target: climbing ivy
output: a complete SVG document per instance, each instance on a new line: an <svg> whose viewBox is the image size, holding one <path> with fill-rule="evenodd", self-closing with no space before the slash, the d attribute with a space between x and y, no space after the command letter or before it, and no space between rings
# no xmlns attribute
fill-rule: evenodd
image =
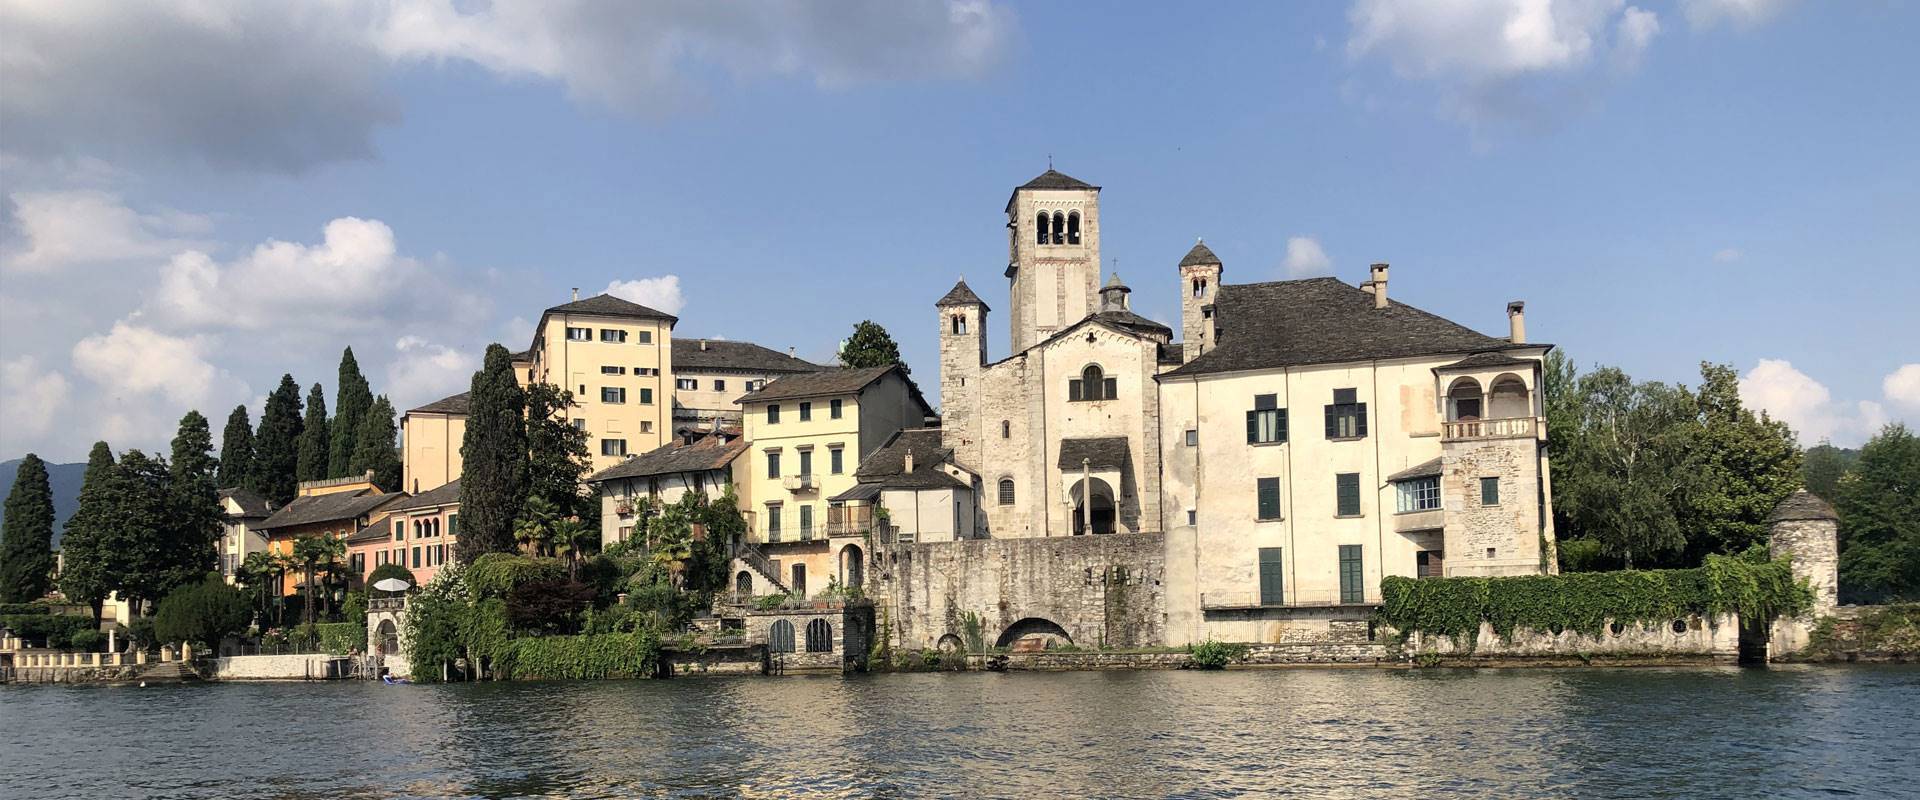
<svg viewBox="0 0 1920 800"><path fill-rule="evenodd" d="M1570 630L1597 637L1609 624L1654 624L1692 615L1738 614L1745 620L1766 620L1804 612L1812 604L1811 590L1793 577L1787 560L1766 561L1755 558L1709 555L1701 568L1690 569L1572 573L1557 575L1480 578L1384 578L1378 621L1403 633L1441 634L1469 644L1475 641L1483 621L1505 640L1520 628L1554 632Z"/></svg>

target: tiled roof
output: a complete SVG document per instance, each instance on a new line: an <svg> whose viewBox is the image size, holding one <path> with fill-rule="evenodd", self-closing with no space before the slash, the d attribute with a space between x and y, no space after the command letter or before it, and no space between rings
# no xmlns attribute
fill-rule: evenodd
<svg viewBox="0 0 1920 800"><path fill-rule="evenodd" d="M837 368L808 373L793 374L769 381L760 389L742 396L738 402L742 404L794 398L855 394L889 373L900 369L898 364L860 369Z"/></svg>
<svg viewBox="0 0 1920 800"><path fill-rule="evenodd" d="M1375 309L1372 295L1332 277L1222 286L1215 307L1220 340L1215 348L1165 375L1169 377L1363 360L1499 350L1511 346L1508 342L1481 334L1443 318L1396 301Z"/></svg>
<svg viewBox="0 0 1920 800"><path fill-rule="evenodd" d="M1135 313L1130 310L1121 310L1117 311L1104 311L1091 315L1094 319L1122 328L1142 332L1150 332L1171 335L1171 329L1163 324Z"/></svg>
<svg viewBox="0 0 1920 800"><path fill-rule="evenodd" d="M675 338L672 342L673 367L677 370L688 369L736 370L771 373L794 373L819 371L827 368L751 342L709 339L693 339Z"/></svg>
<svg viewBox="0 0 1920 800"><path fill-rule="evenodd" d="M219 490L218 494L221 499L233 499L241 510L240 517L245 518L267 517L271 514L272 510L268 501L256 493L248 489L238 487Z"/></svg>
<svg viewBox="0 0 1920 800"><path fill-rule="evenodd" d="M1017 188L1022 189L1097 189L1100 188L1050 168L1044 172Z"/></svg>
<svg viewBox="0 0 1920 800"><path fill-rule="evenodd" d="M951 459L952 451L943 446L941 432L938 428L918 428L898 431L882 446L862 460L855 474L861 485L871 484L886 489L918 489L968 487L967 483L953 477L940 468ZM910 473L905 471L905 457L909 451L914 455L914 470Z"/></svg>
<svg viewBox="0 0 1920 800"><path fill-rule="evenodd" d="M1823 499L1805 489L1798 489L1779 504L1767 519L1768 523L1793 520L1837 520L1838 516L1832 506Z"/></svg>
<svg viewBox="0 0 1920 800"><path fill-rule="evenodd" d="M936 307L943 307L972 304L981 306L985 310L990 310L977 294L963 280L959 280L949 292L936 302Z"/></svg>
<svg viewBox="0 0 1920 800"><path fill-rule="evenodd" d="M1178 266L1215 265L1222 265L1220 259L1202 242L1197 242L1180 261Z"/></svg>
<svg viewBox="0 0 1920 800"><path fill-rule="evenodd" d="M592 314L604 316L661 319L677 321L677 317L640 304L607 294L601 294L559 305L546 310L545 314Z"/></svg>
<svg viewBox="0 0 1920 800"><path fill-rule="evenodd" d="M414 496L388 509L396 512L447 505L457 505L460 501L460 480L456 479L426 492Z"/></svg>
<svg viewBox="0 0 1920 800"><path fill-rule="evenodd" d="M1483 352L1474 354L1460 361L1451 364L1436 368L1441 370L1478 369L1526 365L1530 365L1532 362L1514 357L1500 352Z"/></svg>
<svg viewBox="0 0 1920 800"><path fill-rule="evenodd" d="M268 530L308 524L354 519L388 504L409 497L404 493L381 494L366 490L337 492L329 494L297 497L258 525L256 530Z"/></svg>
<svg viewBox="0 0 1920 800"><path fill-rule="evenodd" d="M1058 468L1069 471L1081 469L1083 460L1090 462L1087 466L1093 469L1119 469L1125 467L1130 457L1128 442L1125 437L1097 437L1093 438L1067 438L1061 440Z"/></svg>
<svg viewBox="0 0 1920 800"><path fill-rule="evenodd" d="M1184 350L1184 345L1180 343L1170 343L1161 345L1158 355L1158 363L1165 365L1177 365L1183 362Z"/></svg>
<svg viewBox="0 0 1920 800"><path fill-rule="evenodd" d="M599 482L619 479L723 469L748 448L744 438L715 434L708 434L690 444L684 444L678 439L601 471L587 478L587 482Z"/></svg>
<svg viewBox="0 0 1920 800"><path fill-rule="evenodd" d="M1436 477L1442 474L1443 458L1437 457L1430 460L1393 474L1386 479L1389 482L1394 482L1429 477Z"/></svg>
<svg viewBox="0 0 1920 800"><path fill-rule="evenodd" d="M465 415L469 413L469 392L462 392L409 410L407 413L430 413L460 415Z"/></svg>

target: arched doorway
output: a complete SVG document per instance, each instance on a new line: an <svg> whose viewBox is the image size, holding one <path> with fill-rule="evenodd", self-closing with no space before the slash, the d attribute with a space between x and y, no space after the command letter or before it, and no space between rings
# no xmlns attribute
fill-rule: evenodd
<svg viewBox="0 0 1920 800"><path fill-rule="evenodd" d="M1109 534L1114 532L1117 514L1113 489L1101 478L1088 478L1074 483L1070 491L1072 506L1071 530L1075 536L1090 532L1097 534Z"/></svg>
<svg viewBox="0 0 1920 800"><path fill-rule="evenodd" d="M1072 639L1062 627L1052 621L1041 618L1024 618L1007 627L996 641L996 647L1008 648L1015 652L1027 652L1044 650L1050 647L1072 644Z"/></svg>
<svg viewBox="0 0 1920 800"><path fill-rule="evenodd" d="M842 549L842 585L847 588L862 588L864 581L864 557L861 548L856 545L849 545Z"/></svg>
<svg viewBox="0 0 1920 800"><path fill-rule="evenodd" d="M381 620L376 629L374 645L375 649L376 663L383 665L386 656L397 654L399 649L397 629L392 619Z"/></svg>

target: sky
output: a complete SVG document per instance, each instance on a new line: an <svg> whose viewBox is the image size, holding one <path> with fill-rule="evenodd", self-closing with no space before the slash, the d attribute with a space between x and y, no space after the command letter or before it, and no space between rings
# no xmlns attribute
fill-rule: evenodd
<svg viewBox="0 0 1920 800"><path fill-rule="evenodd" d="M1500 336L1508 300L1525 299L1529 339L1556 344L1583 368L1614 364L1637 378L1695 384L1701 360L1735 365L1747 400L1792 424L1803 442L1857 445L1888 421L1920 422L1920 118L1920 9L1912 2L1795 3L1782 0L1411 2L1078 5L977 0L772 0L760 3L433 0L151 3L0 1L0 455L82 461L91 442L164 449L182 413L199 408L218 430L236 404L258 411L282 372L333 395L340 349L351 346L375 388L403 409L463 390L489 341L523 349L543 308L604 290L680 315L675 335L745 339L824 362L862 318L889 328L928 395L938 392L935 301L962 276L990 303L991 358L1007 354L1004 204L1011 189L1049 167L1101 186L1103 258L1132 287L1136 311L1177 322L1178 260L1199 236L1224 260L1227 284L1329 275L1357 284L1371 262L1390 262L1392 297Z"/></svg>

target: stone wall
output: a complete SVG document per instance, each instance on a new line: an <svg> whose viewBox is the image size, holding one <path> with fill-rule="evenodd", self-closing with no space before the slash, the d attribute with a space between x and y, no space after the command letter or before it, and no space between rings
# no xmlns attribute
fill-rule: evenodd
<svg viewBox="0 0 1920 800"><path fill-rule="evenodd" d="M769 658L764 644L712 645L698 652L692 651L667 650L662 655L666 673L671 676L714 674L719 675L765 675L769 670Z"/></svg>
<svg viewBox="0 0 1920 800"><path fill-rule="evenodd" d="M1509 640L1501 638L1484 622L1475 643L1455 643L1450 637L1411 634L1401 649L1404 657L1418 660L1424 653L1448 659L1468 659L1478 661L1530 660L1604 660L1737 662L1739 656L1740 626L1738 615L1728 614L1709 617L1691 616L1675 621L1647 625L1629 624L1603 630L1599 636L1590 636L1570 630L1557 633L1520 628Z"/></svg>
<svg viewBox="0 0 1920 800"><path fill-rule="evenodd" d="M769 669L773 673L865 672L872 642L874 611L869 603L815 608L788 608L768 610L750 610L745 612L745 639L748 644L768 649ZM807 629L814 620L824 620L831 628L831 648L825 651L809 652L807 646ZM782 619L793 626L793 651L777 652L771 647L769 634L774 624Z"/></svg>
<svg viewBox="0 0 1920 800"><path fill-rule="evenodd" d="M1043 620L1059 627L1075 644L1084 647L1141 647L1165 642L1165 538L1159 534L1118 534L1097 536L988 540L876 547L869 573L872 583L869 594L884 610L894 649L936 648L946 636L966 642L968 614L978 616L981 645L992 647L1017 624L1027 620Z"/></svg>
<svg viewBox="0 0 1920 800"><path fill-rule="evenodd" d="M212 659L208 678L215 680L300 680L346 678L347 657L322 654L304 655L265 655L225 657Z"/></svg>

